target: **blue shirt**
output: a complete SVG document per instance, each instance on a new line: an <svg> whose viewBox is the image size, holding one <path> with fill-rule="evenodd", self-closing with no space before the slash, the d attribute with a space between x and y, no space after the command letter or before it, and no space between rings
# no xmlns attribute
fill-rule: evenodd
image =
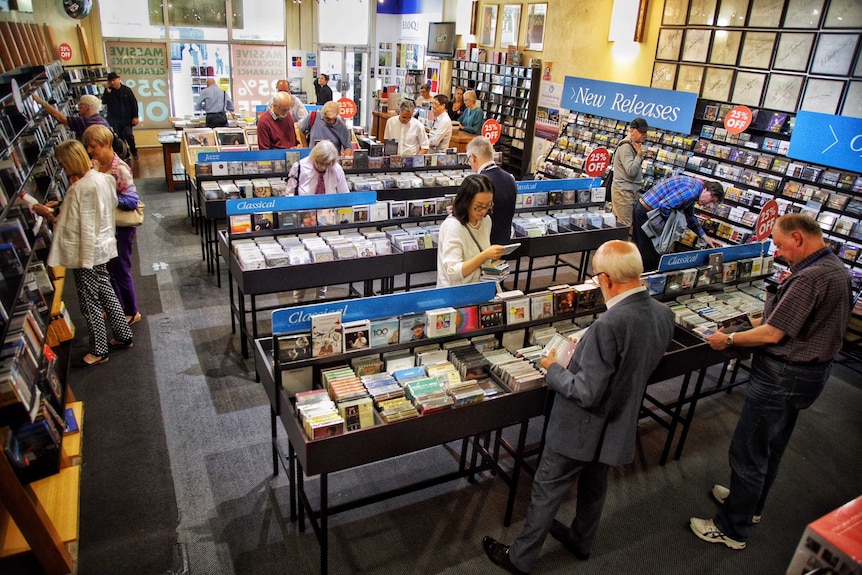
<svg viewBox="0 0 862 575"><path fill-rule="evenodd" d="M217 84L213 84L200 92L199 97L195 105L195 110L202 110L207 113L212 113L225 111L234 112L234 106L229 96Z"/></svg>
<svg viewBox="0 0 862 575"><path fill-rule="evenodd" d="M465 109L458 120L461 124L464 131L473 134L480 134L484 118L481 106L474 109L469 108Z"/></svg>
<svg viewBox="0 0 862 575"><path fill-rule="evenodd" d="M689 227L700 237L705 234L694 213L694 206L704 189L703 182L690 176L678 175L664 179L642 195L642 200L653 209L661 209L661 212L666 218L673 209L682 211L685 215Z"/></svg>

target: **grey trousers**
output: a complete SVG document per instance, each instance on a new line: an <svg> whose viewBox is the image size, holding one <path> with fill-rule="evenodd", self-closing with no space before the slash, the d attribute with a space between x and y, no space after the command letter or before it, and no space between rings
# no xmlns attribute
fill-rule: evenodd
<svg viewBox="0 0 862 575"><path fill-rule="evenodd" d="M537 561L545 539L562 502L572 486L577 481L577 513L570 526L569 539L576 550L586 554L590 553L598 529L607 489L608 465L600 462L586 462L574 460L560 454L545 446L539 467L535 475L525 525L521 533L510 547L509 557L514 565L524 572L530 572Z"/></svg>

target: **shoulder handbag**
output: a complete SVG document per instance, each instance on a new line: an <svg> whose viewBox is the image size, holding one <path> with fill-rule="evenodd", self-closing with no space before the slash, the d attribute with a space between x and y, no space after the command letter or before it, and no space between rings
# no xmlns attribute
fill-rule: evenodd
<svg viewBox="0 0 862 575"><path fill-rule="evenodd" d="M115 227L136 227L141 225L144 221L144 210L145 204L139 200L136 209L132 210L122 210L119 207L115 209Z"/></svg>
<svg viewBox="0 0 862 575"><path fill-rule="evenodd" d="M223 110L219 112L206 113L206 126L211 128L228 126L228 120L226 112L226 92L223 91Z"/></svg>

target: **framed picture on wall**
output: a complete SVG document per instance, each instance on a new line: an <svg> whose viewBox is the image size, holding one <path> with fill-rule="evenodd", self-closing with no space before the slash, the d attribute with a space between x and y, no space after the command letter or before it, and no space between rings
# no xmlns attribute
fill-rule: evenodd
<svg viewBox="0 0 862 575"><path fill-rule="evenodd" d="M784 7L784 0L752 0L747 27L760 28L778 28Z"/></svg>
<svg viewBox="0 0 862 575"><path fill-rule="evenodd" d="M808 65L815 37L815 33L782 33L779 38L778 45L773 66L774 69L804 72L808 69Z"/></svg>
<svg viewBox="0 0 862 575"><path fill-rule="evenodd" d="M714 35L709 60L711 64L730 65L736 65L737 59L742 38L742 31L736 31L717 30Z"/></svg>
<svg viewBox="0 0 862 575"><path fill-rule="evenodd" d="M687 29L685 33L682 52L682 61L706 63L710 44L711 30L699 29Z"/></svg>
<svg viewBox="0 0 862 575"><path fill-rule="evenodd" d="M687 16L688 0L665 0L664 9L662 17L662 25L685 25Z"/></svg>
<svg viewBox="0 0 862 575"><path fill-rule="evenodd" d="M851 81L849 84L846 96L842 108L841 115L858 118L862 118L862 81Z"/></svg>
<svg viewBox="0 0 862 575"><path fill-rule="evenodd" d="M746 32L741 52L740 61L740 65L749 68L757 68L768 69L771 63L773 48L777 34L773 32Z"/></svg>
<svg viewBox="0 0 862 575"><path fill-rule="evenodd" d="M493 47L495 45L497 24L498 5L494 5L484 4L481 9L481 18L479 40L480 45Z"/></svg>
<svg viewBox="0 0 862 575"><path fill-rule="evenodd" d="M704 76L701 97L704 99L725 102L729 101L729 94L733 79L734 73L734 69L718 68L707 68Z"/></svg>
<svg viewBox="0 0 862 575"><path fill-rule="evenodd" d="M786 28L794 28L817 29L823 16L823 10L824 0L788 0L783 27Z"/></svg>
<svg viewBox="0 0 862 575"><path fill-rule="evenodd" d="M525 50L542 51L546 17L547 13L547 3L538 3L536 4L529 4L528 9L527 30L527 34L525 42Z"/></svg>
<svg viewBox="0 0 862 575"><path fill-rule="evenodd" d="M800 109L808 111L833 115L837 113L838 108L844 89L845 82L842 80L830 80L814 78L809 78L805 87Z"/></svg>
<svg viewBox="0 0 862 575"><path fill-rule="evenodd" d="M859 39L859 34L820 34L812 62L810 72L814 74L835 75L847 76L849 73Z"/></svg>
<svg viewBox="0 0 862 575"><path fill-rule="evenodd" d="M503 49L513 45L518 46L521 11L521 4L507 4L503 6L502 27L500 45Z"/></svg>
<svg viewBox="0 0 862 575"><path fill-rule="evenodd" d="M862 4L857 0L831 0L824 23L824 28L862 28Z"/></svg>
<svg viewBox="0 0 862 575"><path fill-rule="evenodd" d="M660 29L656 53L656 59L661 60L665 60L678 61L682 43L683 29L663 28Z"/></svg>
<svg viewBox="0 0 862 575"><path fill-rule="evenodd" d="M705 25L710 26L714 23L717 1L715 0L692 0L690 7L687 21L688 25Z"/></svg>
<svg viewBox="0 0 862 575"><path fill-rule="evenodd" d="M700 66L680 65L677 74L676 91L690 92L699 95L701 88L704 68Z"/></svg>
<svg viewBox="0 0 862 575"><path fill-rule="evenodd" d="M750 72L745 72L739 71L736 74L731 101L736 104L740 104L757 107L760 103L766 76L766 74Z"/></svg>
<svg viewBox="0 0 862 575"><path fill-rule="evenodd" d="M673 89L676 76L677 64L662 62L655 62L653 72L651 83L651 87L665 89Z"/></svg>
<svg viewBox="0 0 862 575"><path fill-rule="evenodd" d="M748 10L749 0L721 0L719 9L716 21L716 25L722 27L728 26L733 27L744 27L745 21Z"/></svg>
<svg viewBox="0 0 862 575"><path fill-rule="evenodd" d="M770 74L763 104L763 107L774 110L793 112L797 107L804 77L798 76L779 74Z"/></svg>

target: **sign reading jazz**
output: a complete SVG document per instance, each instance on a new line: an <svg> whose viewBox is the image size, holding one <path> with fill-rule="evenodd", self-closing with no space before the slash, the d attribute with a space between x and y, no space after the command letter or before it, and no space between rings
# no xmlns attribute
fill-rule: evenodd
<svg viewBox="0 0 862 575"><path fill-rule="evenodd" d="M165 43L137 42L106 42L107 62L108 68L119 75L123 84L132 89L138 102L140 121L148 128L170 127L168 120L170 113L167 83L166 79L170 71Z"/></svg>
<svg viewBox="0 0 862 575"><path fill-rule="evenodd" d="M844 116L830 115L799 110L789 144L788 157L855 172L862 172L862 119Z"/></svg>
<svg viewBox="0 0 862 575"><path fill-rule="evenodd" d="M602 116L628 122L637 117L642 117L646 119L650 127L665 129L687 134L690 132L698 95L692 93L593 80L566 76L561 106L565 109Z"/></svg>
<svg viewBox="0 0 862 575"><path fill-rule="evenodd" d="M275 87L278 80L285 78L286 63L285 48L274 46L232 44L234 90L233 99L235 110L254 110L257 105L268 104L272 96L276 92Z"/></svg>

